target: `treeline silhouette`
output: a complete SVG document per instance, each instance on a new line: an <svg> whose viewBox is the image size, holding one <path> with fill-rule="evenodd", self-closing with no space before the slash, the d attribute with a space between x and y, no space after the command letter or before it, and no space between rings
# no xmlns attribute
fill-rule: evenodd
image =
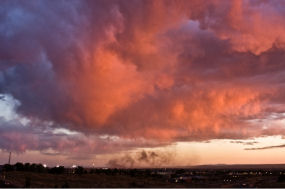
<svg viewBox="0 0 285 189"><path fill-rule="evenodd" d="M86 173L86 170L82 167L78 166L78 167L72 169L68 168L63 167L65 166L60 166L49 168L50 167L45 167L41 164L37 164L33 163L34 164L26 163L24 164L19 162L13 165L7 164L4 165L2 169L7 172L14 171L32 172L41 173L61 174L62 174L70 172L76 174L81 174Z"/></svg>
<svg viewBox="0 0 285 189"><path fill-rule="evenodd" d="M28 163L21 163L19 162L13 165L7 164L6 164L2 167L2 171L10 172L11 171L33 172L40 173L61 174L79 174L77 175L86 174L94 174L115 175L128 175L132 177L141 176L149 176L151 175L155 177L160 177L160 175L156 174L152 174L153 170L147 169L122 169L112 168L108 169L98 168L84 168L80 166L78 166L75 168L67 168L63 166L51 167L45 167L41 164L37 164L33 163L32 164ZM155 170L158 171L160 170Z"/></svg>

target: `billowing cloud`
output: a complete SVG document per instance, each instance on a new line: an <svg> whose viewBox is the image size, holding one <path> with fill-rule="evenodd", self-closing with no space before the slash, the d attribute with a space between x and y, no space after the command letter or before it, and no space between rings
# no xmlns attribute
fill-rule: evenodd
<svg viewBox="0 0 285 189"><path fill-rule="evenodd" d="M1 148L22 151L29 149L46 149L50 148L62 151L83 150L85 145L87 151L98 153L109 149L96 149L108 144L99 138L105 136L113 136L118 138L119 149L152 145L163 145L178 141L202 141L214 139L244 139L252 137L268 135L283 135L282 121L284 117L284 53L285 31L283 1L203 1L199 0L155 1L146 0L126 1L121 0L75 1L4 1L0 1L0 93L11 96L19 102L16 113L28 120L32 131L28 129L17 120L1 121ZM79 134L59 136L43 134L48 128L52 130L63 128ZM148 145L136 142L137 138L144 141L150 141ZM18 139L26 143L9 142ZM132 141L133 145L126 144L121 141Z"/></svg>

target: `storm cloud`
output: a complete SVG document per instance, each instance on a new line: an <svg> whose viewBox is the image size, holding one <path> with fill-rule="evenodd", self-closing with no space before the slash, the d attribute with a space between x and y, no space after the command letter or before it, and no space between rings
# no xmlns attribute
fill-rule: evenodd
<svg viewBox="0 0 285 189"><path fill-rule="evenodd" d="M24 151L28 149L42 150L50 148L60 151L70 151L75 150L96 153L137 147L166 145L179 141L204 141L214 139L244 139L261 136L284 135L282 124L285 113L284 61L285 55L284 50L285 44L284 1L252 1L228 0L208 1L199 0L183 1L141 0L127 1L121 0L39 1L11 1L1 0L0 5L0 93L11 96L20 103L15 109L15 113L29 120L29 126L24 126L18 121L0 121L1 148L9 150ZM51 130L62 128L79 134L59 136L45 133L47 128ZM102 136L118 138L117 148L104 149L114 145L103 140ZM147 145L137 141L149 141ZM121 141L132 141L128 145Z"/></svg>

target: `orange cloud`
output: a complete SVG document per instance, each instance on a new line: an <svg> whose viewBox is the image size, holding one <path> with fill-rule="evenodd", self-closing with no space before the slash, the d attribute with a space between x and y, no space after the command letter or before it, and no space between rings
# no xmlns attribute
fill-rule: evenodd
<svg viewBox="0 0 285 189"><path fill-rule="evenodd" d="M244 138L262 135L264 128L255 123L255 119L265 119L272 114L284 112L283 83L284 35L285 31L283 10L277 2L226 1L151 1L92 1L72 2L69 6L64 2L57 4L45 2L43 7L32 2L16 5L5 3L6 8L3 12L3 21L0 26L0 41L4 41L0 46L0 93L10 94L22 103L16 111L31 120L50 121L52 127L64 127L87 134L115 136L126 139L142 138L150 140L174 142L184 140L207 140L215 138ZM19 15L23 15L22 20L24 24L18 23Z"/></svg>

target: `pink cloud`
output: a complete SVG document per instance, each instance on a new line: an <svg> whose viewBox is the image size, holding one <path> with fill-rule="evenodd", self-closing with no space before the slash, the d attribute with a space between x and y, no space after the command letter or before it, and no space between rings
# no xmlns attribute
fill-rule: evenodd
<svg viewBox="0 0 285 189"><path fill-rule="evenodd" d="M10 94L22 104L17 109L17 113L31 120L48 121L54 123L49 127L56 128L62 127L84 133L79 137L45 135L41 136L41 132L33 133L23 130L6 131L1 134L7 141L13 140L18 141L26 140L27 146L17 143L5 145L1 148L22 151L28 149L46 149L51 148L61 151L69 151L79 153L83 151L100 152L115 151L114 146L121 149L148 145L140 142L133 145L123 142L140 137L144 140L152 140L151 145L162 145L178 141L191 141L221 138L244 138L260 136L265 132L269 134L273 124L266 129L251 120L267 118L271 114L284 112L283 83L284 36L285 30L283 20L282 1L266 2L232 1L198 1L95 1L50 2L46 1L41 3L20 1L17 5L8 1L1 2L4 8L0 13L2 17L0 36L0 93ZM121 141L109 143L99 138L102 134L119 137ZM37 123L36 128L43 132L46 127ZM272 132L275 136L279 132Z"/></svg>

